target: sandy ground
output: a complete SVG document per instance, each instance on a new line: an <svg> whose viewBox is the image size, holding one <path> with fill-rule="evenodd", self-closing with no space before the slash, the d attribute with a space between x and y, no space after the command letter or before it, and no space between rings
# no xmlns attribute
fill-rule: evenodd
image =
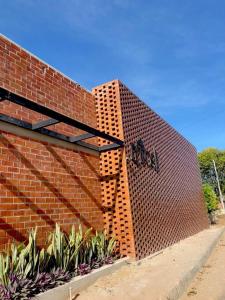
<svg viewBox="0 0 225 300"><path fill-rule="evenodd" d="M225 298L225 232L219 242L213 251L211 255L204 266L197 274L187 290L186 294L180 300L224 300ZM219 218L219 225L218 226L225 225L225 216Z"/></svg>
<svg viewBox="0 0 225 300"><path fill-rule="evenodd" d="M129 264L116 271L112 274L101 278L88 288L73 297L73 300L149 300L160 300L164 299L169 300L167 296L169 291L182 279L186 273L194 267L209 245L215 236L215 231L218 231L217 226L209 230L204 231L194 236L180 242L160 252L154 257L145 259L138 262ZM222 295L225 291L225 277L224 280L224 292L222 281L222 272L225 276L225 234L216 249L217 253L214 256L214 261L207 262L201 272L196 277L199 283L193 283L188 291L188 296L184 300L201 299L208 300L217 298L209 297L209 292L205 293L201 298L193 298L200 294L200 288L198 284L204 282L201 278L205 274L214 269L211 265L215 265L215 272L217 268L215 264L219 265L221 274L216 274L213 276L221 276L221 281L218 282L218 288L220 288ZM210 284L205 281L205 287L209 288ZM218 277L213 277L216 282ZM217 257L219 257L217 262Z"/></svg>

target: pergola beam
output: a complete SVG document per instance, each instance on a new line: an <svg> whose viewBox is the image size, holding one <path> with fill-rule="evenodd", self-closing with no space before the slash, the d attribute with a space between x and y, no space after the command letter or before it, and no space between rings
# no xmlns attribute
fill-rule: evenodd
<svg viewBox="0 0 225 300"><path fill-rule="evenodd" d="M0 114L0 121L2 121L19 127L33 131L32 126L32 124L28 122L20 120L16 118L10 117L6 115L2 114ZM36 130L36 132L38 132L44 135L48 136L67 142L71 143L70 138L70 137L60 133L56 132L52 130L49 130L45 128L41 128ZM96 146L88 143L83 142L79 142L75 144L77 144L86 148L99 152L99 147Z"/></svg>
<svg viewBox="0 0 225 300"><path fill-rule="evenodd" d="M86 133L78 136L76 136L70 137L70 142L72 142L72 143L81 141L87 139L94 137L96 136L90 133Z"/></svg>
<svg viewBox="0 0 225 300"><path fill-rule="evenodd" d="M45 128L41 128L36 130L35 131L47 136L51 137L70 143L79 145L88 149L93 150L100 153L116 149L121 147L117 144L112 144L106 145L99 147L95 145L87 143L83 141L71 142L71 137L56 132L52 130L49 130ZM28 122L2 114L0 114L0 121L7 123L26 129L33 131L32 126L32 124Z"/></svg>
<svg viewBox="0 0 225 300"><path fill-rule="evenodd" d="M49 117L50 118L33 124L4 114L0 114L0 121L1 121L18 126L22 128L37 132L66 142L76 144L81 146L101 153L122 147L125 143L123 141L106 133L92 127L86 124L71 118L53 110L23 97L6 90L6 89L0 87L0 101L7 100L11 102L36 112ZM76 136L68 136L46 128L47 127L56 124L60 122L81 130L86 131L86 133ZM83 141L93 137L98 137L114 143L99 147L93 144L88 143Z"/></svg>
<svg viewBox="0 0 225 300"><path fill-rule="evenodd" d="M59 123L59 121L55 119L46 119L48 120L44 120L36 123L32 125L32 129L35 130L46 127Z"/></svg>
<svg viewBox="0 0 225 300"><path fill-rule="evenodd" d="M3 88L0 88L0 98L4 98L14 103L22 106L29 109L52 118L76 128L80 129L89 133L117 144L121 146L123 146L123 141L106 133L92 127L88 125L77 120L71 118L53 110L44 106L27 99L23 97L13 93Z"/></svg>
<svg viewBox="0 0 225 300"><path fill-rule="evenodd" d="M104 152L120 148L120 146L119 145L114 143L115 144L110 144L99 147L99 151L102 152Z"/></svg>

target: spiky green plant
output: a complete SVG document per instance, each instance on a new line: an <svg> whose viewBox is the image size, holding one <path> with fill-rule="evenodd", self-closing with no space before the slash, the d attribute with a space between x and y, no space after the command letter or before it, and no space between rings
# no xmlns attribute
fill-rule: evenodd
<svg viewBox="0 0 225 300"><path fill-rule="evenodd" d="M92 243L95 248L97 253L96 253L98 260L103 260L103 262L106 258L111 257L114 251L116 246L116 242L115 238L111 237L112 238L108 238L106 233L105 231L103 232L96 232L95 236L92 239Z"/></svg>
<svg viewBox="0 0 225 300"><path fill-rule="evenodd" d="M36 238L37 240L37 228L33 229L29 232L29 237L27 246L25 247L19 245L18 247L12 246L11 250L12 256L12 261L13 263L11 272L12 271L16 273L19 274L25 278L30 277L28 278L35 276L39 270L40 266L43 262L44 257L42 251L42 255L40 258L40 251L37 247Z"/></svg>
<svg viewBox="0 0 225 300"><path fill-rule="evenodd" d="M5 286L7 285L9 281L10 267L10 256L7 254L0 254L0 279L1 283Z"/></svg>
<svg viewBox="0 0 225 300"><path fill-rule="evenodd" d="M92 230L92 228L90 228L83 233L83 231L81 225L80 225L78 230L76 233L75 231L74 240L72 243L73 255L73 260L75 264L75 269L77 268L80 263L88 263L88 257L89 255L88 250L90 249L89 246L90 235Z"/></svg>
<svg viewBox="0 0 225 300"><path fill-rule="evenodd" d="M51 256L54 261L53 263L56 268L60 268L64 270L67 270L68 266L69 255L68 254L68 249L67 244L68 246L68 240L65 234L61 231L60 227L57 223L55 229L50 235L49 238L49 243L50 243L47 249L47 253Z"/></svg>
<svg viewBox="0 0 225 300"><path fill-rule="evenodd" d="M80 225L78 231L75 231L75 227L72 226L69 236L65 235L61 230L59 225L56 225L54 232L50 234L49 239L50 244L47 250L48 254L53 258L55 267L65 270L69 271L73 271L77 268L79 263L83 262L86 252L86 243L88 240L90 235L91 229L89 229L83 234L82 228Z"/></svg>

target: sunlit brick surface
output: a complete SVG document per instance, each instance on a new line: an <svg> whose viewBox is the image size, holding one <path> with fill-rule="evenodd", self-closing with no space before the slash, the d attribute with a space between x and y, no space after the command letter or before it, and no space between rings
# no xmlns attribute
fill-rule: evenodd
<svg viewBox="0 0 225 300"><path fill-rule="evenodd" d="M108 133L125 141L125 147L102 154L100 158L83 152L69 149L45 142L11 133L0 128L0 249L5 248L6 244L14 239L23 241L29 229L38 225L39 230L40 244L44 244L47 234L58 223L67 231L72 224L99 229L105 228L119 240L118 247L122 255L129 255L139 259L201 230L208 226L203 198L195 148L141 101L120 82L116 80L94 88L92 94L10 41L0 35L0 86L29 99ZM156 149L159 159L159 173L146 166L137 167L131 160L131 144L141 138L147 150ZM42 115L3 100L0 104L0 112L22 120L34 123L43 119ZM81 131L60 123L49 128L68 135L79 135ZM95 139L91 142L104 145L110 142Z"/></svg>
<svg viewBox="0 0 225 300"><path fill-rule="evenodd" d="M99 128L117 136L125 139L125 151L121 165L118 152L112 152L101 156L102 192L104 202L108 207L104 217L105 225L111 222L111 229L121 240L123 252L131 253L139 259L168 246L182 239L207 228L208 224L206 213L203 203L203 197L201 187L201 182L195 148L139 99L126 87L120 81L113 81L97 87L93 91L96 97ZM146 149L151 150L154 146L159 156L159 169L158 173L146 166L137 167L130 159L131 155L131 143L136 142L140 137L143 141ZM117 173L117 181L111 177ZM110 176L105 179L105 175ZM121 233L121 223L123 232Z"/></svg>
<svg viewBox="0 0 225 300"><path fill-rule="evenodd" d="M6 244L14 239L24 241L28 230L38 225L40 243L45 244L46 236L56 223L60 224L64 230L69 230L74 223L77 227L79 223L86 227L92 227L96 229L103 229L102 205L100 195L99 158L91 155L29 138L25 138L0 130L0 248L4 248ZM95 101L92 95L75 83L8 40L0 36L0 86L34 101L87 124L96 128L96 121ZM41 115L6 101L2 101L0 105L0 112L33 123L45 118ZM55 126L57 131L70 135L79 135L80 131L61 123L48 128L53 129Z"/></svg>
<svg viewBox="0 0 225 300"><path fill-rule="evenodd" d="M106 229L115 236L120 242L120 253L126 255L134 255L134 246L132 225L131 220L130 205L126 164L126 157L124 149L120 149L111 151L101 154L100 161L101 184L102 200L104 211L104 224ZM93 92L96 97L97 117L97 121L99 129L121 139L124 139L123 132L121 114L121 110L119 98L119 89L115 81L110 84L104 85L99 88L94 89ZM100 145L106 144L109 142L100 140Z"/></svg>

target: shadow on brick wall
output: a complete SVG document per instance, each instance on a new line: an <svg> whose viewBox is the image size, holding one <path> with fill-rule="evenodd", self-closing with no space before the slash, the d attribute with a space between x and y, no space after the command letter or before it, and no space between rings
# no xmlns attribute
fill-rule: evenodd
<svg viewBox="0 0 225 300"><path fill-rule="evenodd" d="M44 176L41 173L6 137L0 134L0 140L3 145L20 161L39 179L55 196L55 197L69 209L79 221L79 222L87 227L95 229L86 218L82 216L78 210L73 206L53 184ZM39 215L41 219L45 221L46 224L53 228L55 227L55 221L51 219L49 215L28 197L24 193L20 191L18 187L14 185L10 180L5 177L3 173L1 173L0 178L0 184L4 185L6 189L10 191L16 197L20 199L24 204L38 215ZM59 156L50 146L47 148L61 164L66 171L72 176L90 198L94 201L96 205L99 209L103 210L103 209L99 202L82 182L74 173L70 168ZM26 241L26 237L24 237L22 233L4 220L0 218L0 229L4 230L14 239L21 241Z"/></svg>
<svg viewBox="0 0 225 300"><path fill-rule="evenodd" d="M20 242L28 242L27 237L17 230L11 225L7 223L4 219L0 218L0 229L6 231L8 235L9 235L14 239ZM5 242L3 239L3 243L6 244L8 243L7 239L5 239Z"/></svg>
<svg viewBox="0 0 225 300"><path fill-rule="evenodd" d="M50 145L45 145L46 148L61 165L66 171L67 173L71 175L71 176L74 180L83 190L92 200L101 211L103 212L103 208L101 204L99 202L84 184L82 181L73 171L65 162ZM83 160L93 171L94 168L87 159ZM99 175L95 169L95 174Z"/></svg>
<svg viewBox="0 0 225 300"><path fill-rule="evenodd" d="M124 148L122 148L117 151L119 151L119 156L115 162L115 169L113 174L108 174L100 176L101 182L106 183L113 182L113 188L112 185L106 190L103 184L102 190L108 194L109 199L105 198L103 199L104 219L105 227L107 231L110 234L116 237L118 241L117 245L119 253L121 249L122 237L123 235L121 231L122 229L121 222L123 223L125 218L124 214L125 212L125 208L127 199L121 197L121 193L123 189L121 185L121 174L123 174L123 164ZM120 199L122 201L121 205L117 204ZM122 204L123 209L118 209ZM102 172L108 172L111 170L105 170ZM119 191L120 188L120 193Z"/></svg>

